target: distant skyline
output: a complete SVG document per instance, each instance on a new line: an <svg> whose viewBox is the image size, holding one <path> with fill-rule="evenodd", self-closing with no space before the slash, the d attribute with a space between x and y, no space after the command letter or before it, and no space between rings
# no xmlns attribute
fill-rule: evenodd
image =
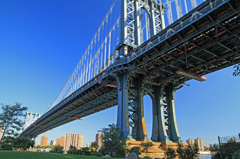
<svg viewBox="0 0 240 159"><path fill-rule="evenodd" d="M28 112L37 112L42 115L52 103L61 90L79 61L112 4L114 0L98 1L84 1L74 0L70 1L58 0L38 0L32 1L28 0L22 1L4 0L0 2L0 20L2 25L0 25L0 103L9 104L13 104L17 101L28 107ZM176 92L175 97L176 116L179 133L184 142L190 138L194 139L199 138L203 139L205 147L210 144L217 143L217 137L222 136L237 135L240 131L238 127L240 118L239 114L240 110L240 100L239 96L240 86L240 77L232 77L233 67L231 67L206 75L207 81L201 82L190 80L190 86L185 86ZM117 117L117 105L106 110L84 117L84 120L77 120L58 127L53 130L39 135L36 139L36 145L40 144L41 136L47 136L49 141L58 138L67 134L83 134L84 138L83 145L95 141L95 136L101 128L108 127L108 124L116 123ZM151 137L152 113L152 103L149 96L144 96L144 110L147 132L150 139Z"/></svg>

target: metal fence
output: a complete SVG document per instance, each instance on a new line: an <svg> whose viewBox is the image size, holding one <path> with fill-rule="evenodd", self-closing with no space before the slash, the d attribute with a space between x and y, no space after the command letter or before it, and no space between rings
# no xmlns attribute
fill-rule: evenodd
<svg viewBox="0 0 240 159"><path fill-rule="evenodd" d="M240 150L240 133L237 135L222 137L218 137L219 144L221 156L222 159L228 158L230 159L235 151Z"/></svg>

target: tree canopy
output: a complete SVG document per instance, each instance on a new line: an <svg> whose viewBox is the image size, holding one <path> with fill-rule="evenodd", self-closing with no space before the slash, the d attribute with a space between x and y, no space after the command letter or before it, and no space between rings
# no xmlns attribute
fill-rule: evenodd
<svg viewBox="0 0 240 159"><path fill-rule="evenodd" d="M19 117L24 116L24 113L22 113L28 109L27 107L21 107L21 104L17 102L16 101L15 105L11 105L1 104L2 108L2 112L0 115L0 124L2 124L2 137L0 138L4 139L5 136L10 136L17 137L20 129L21 128L23 124L22 120L19 119Z"/></svg>
<svg viewBox="0 0 240 159"><path fill-rule="evenodd" d="M125 150L123 146L123 145L127 139L121 136L122 130L119 128L114 124L110 124L108 128L102 128L104 129L100 132L103 132L104 134L103 138L102 136L103 145L101 149L102 154L106 154L110 153L112 157L114 152L115 155L119 157L124 157L125 155Z"/></svg>

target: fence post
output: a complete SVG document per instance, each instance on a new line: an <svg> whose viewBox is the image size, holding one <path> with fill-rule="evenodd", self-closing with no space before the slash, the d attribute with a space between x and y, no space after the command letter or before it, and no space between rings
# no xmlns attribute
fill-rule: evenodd
<svg viewBox="0 0 240 159"><path fill-rule="evenodd" d="M222 151L220 141L220 137L218 135L219 148L220 146L221 159L223 159Z"/></svg>

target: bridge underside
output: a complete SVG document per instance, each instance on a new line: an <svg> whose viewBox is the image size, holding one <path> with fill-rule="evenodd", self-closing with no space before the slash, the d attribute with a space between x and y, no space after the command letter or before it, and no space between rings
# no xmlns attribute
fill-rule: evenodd
<svg viewBox="0 0 240 159"><path fill-rule="evenodd" d="M51 110L42 116L46 115L45 120L35 122L34 124L39 126L34 126L23 135L29 137L33 138L42 133L59 126L75 120L68 117L79 118L81 118L86 116L103 110L111 107L117 105L117 89L103 84L98 84L93 87L89 89L83 93L77 95L73 98L70 100L66 100L62 102L61 103L61 107L58 107L58 109Z"/></svg>
<svg viewBox="0 0 240 159"><path fill-rule="evenodd" d="M128 46L131 51L126 58L115 62L114 64L99 75L105 76L99 80L104 80L103 84L94 81L90 81L91 86L81 92L78 90L58 104L58 105L46 113L33 124L24 131L20 136L34 137L46 131L72 121L69 117L76 117L80 118L113 106L118 105L118 123L126 136L132 137L137 140L143 140L147 138L144 128L144 118L142 100L143 94L149 94L153 100L153 128L152 141L170 141L179 142L180 138L177 129L174 104L174 92L186 81L190 80L191 78L177 74L176 72L181 69L196 75L200 76L231 66L240 62L239 46L240 20L240 0L233 0L227 1L216 0L221 5L211 8L208 1L200 5L184 16L135 49ZM109 86L109 83L118 83L118 88ZM132 134L129 136L130 128L132 125ZM37 127L33 125L47 126L45 127Z"/></svg>
<svg viewBox="0 0 240 159"><path fill-rule="evenodd" d="M131 56L138 56L129 63L134 64L136 69L134 70L135 76L140 75L146 76L146 82L153 85L158 86L168 83L182 83L190 79L176 73L177 70L181 69L186 70L197 75L201 76L221 69L238 63L240 62L239 47L240 49L239 42L240 40L239 35L240 31L239 26L240 18L239 9L240 3L238 0L228 2L198 19L190 20L183 22L185 19L180 19L178 23L175 23L164 30L171 30L173 28L179 27L180 22L183 27L175 31L170 32L171 36L166 34L160 33L133 51ZM141 54L141 50L147 49L147 51Z"/></svg>

